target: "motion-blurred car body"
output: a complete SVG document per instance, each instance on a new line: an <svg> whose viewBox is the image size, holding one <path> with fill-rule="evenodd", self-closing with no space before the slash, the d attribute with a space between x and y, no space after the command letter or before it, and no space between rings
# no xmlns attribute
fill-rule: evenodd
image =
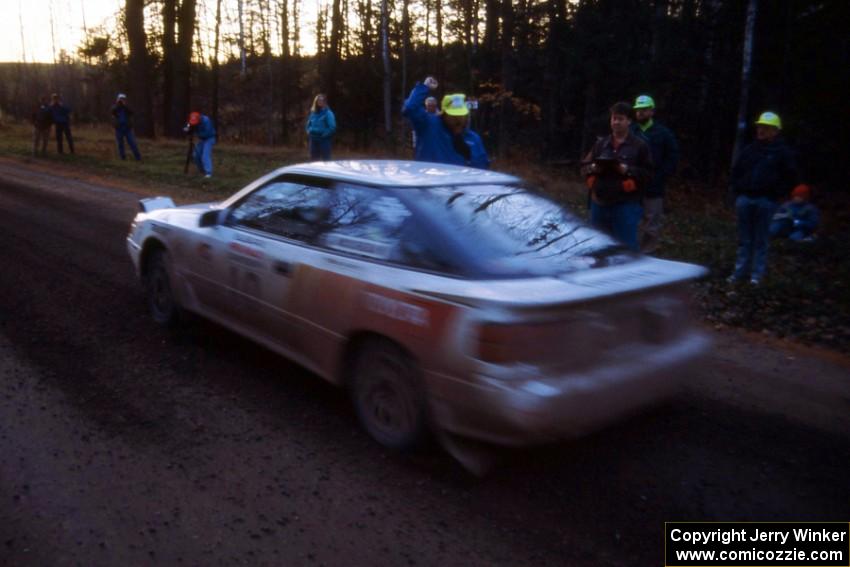
<svg viewBox="0 0 850 567"><path fill-rule="evenodd" d="M561 207L507 174L459 167L406 161L347 161L288 166L264 176L223 202L176 207L169 198L143 199L126 243L134 265L146 288L152 316L161 323L171 323L181 309L200 314L287 356L329 381L350 388L356 411L365 429L383 445L401 450L416 444L428 430L503 445L525 445L581 435L666 396L709 342L689 321L688 283L705 272L702 267L632 254L608 237L586 226Z"/></svg>

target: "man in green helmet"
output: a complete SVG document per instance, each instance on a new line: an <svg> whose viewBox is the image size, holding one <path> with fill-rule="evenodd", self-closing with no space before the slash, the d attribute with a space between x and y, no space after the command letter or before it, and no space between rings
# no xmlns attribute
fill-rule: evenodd
<svg viewBox="0 0 850 567"><path fill-rule="evenodd" d="M679 146L671 130L654 119L655 103L650 95L639 95L633 106L636 120L631 125L632 132L646 140L650 149L654 166L654 174L646 188L643 200L643 216L639 229L639 241L641 252L652 253L658 248L663 219L664 206L663 201L667 179L675 172L679 157Z"/></svg>
<svg viewBox="0 0 850 567"><path fill-rule="evenodd" d="M763 280L766 270L770 223L780 200L797 184L798 170L793 153L780 137L782 125L780 117L776 114L768 111L761 114L756 122L756 139L741 151L733 166L731 176L731 186L736 196L735 204L738 230L738 246L734 273L729 278L729 282L741 282L749 278L751 285L759 285Z"/></svg>

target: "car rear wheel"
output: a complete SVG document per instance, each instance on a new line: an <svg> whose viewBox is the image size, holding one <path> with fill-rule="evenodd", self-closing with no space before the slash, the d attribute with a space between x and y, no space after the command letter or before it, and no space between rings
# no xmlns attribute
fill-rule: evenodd
<svg viewBox="0 0 850 567"><path fill-rule="evenodd" d="M177 322L179 312L179 308L173 294L168 267L168 253L164 250L158 250L152 253L146 277L146 290L149 309L154 320L161 325L170 326Z"/></svg>
<svg viewBox="0 0 850 567"><path fill-rule="evenodd" d="M352 396L358 419L364 428L379 444L394 450L405 451L416 449L428 434L425 396L415 363L400 349L388 341L374 340L367 343L360 349L356 358L352 383Z"/></svg>

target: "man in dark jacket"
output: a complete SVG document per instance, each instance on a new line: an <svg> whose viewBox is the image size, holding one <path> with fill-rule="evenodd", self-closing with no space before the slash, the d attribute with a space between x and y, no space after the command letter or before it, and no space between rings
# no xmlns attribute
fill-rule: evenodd
<svg viewBox="0 0 850 567"><path fill-rule="evenodd" d="M46 96L42 96L39 101L38 105L34 108L32 115L33 131L33 156L39 155L39 148L42 156L46 155L48 140L52 123L52 119L50 107Z"/></svg>
<svg viewBox="0 0 850 567"><path fill-rule="evenodd" d="M441 107L441 112L432 114L427 111L424 104L430 93L438 87L437 81L432 77L427 77L424 82L416 84L404 104L402 113L411 122L416 136L415 159L421 161L463 165L484 169L489 168L489 159L480 136L468 127L469 111L464 94L452 94L444 96Z"/></svg>
<svg viewBox="0 0 850 567"><path fill-rule="evenodd" d="M112 107L110 111L113 118L113 123L118 151L122 161L126 159L124 143L125 138L137 162L141 160L141 156L137 146L133 131L133 111L126 103L126 95L122 93L117 95L116 103Z"/></svg>
<svg viewBox="0 0 850 567"><path fill-rule="evenodd" d="M654 100L649 95L641 95L636 98L634 106L636 121L631 127L633 133L643 137L649 145L655 170L652 179L647 186L643 201L643 216L639 229L639 237L641 252L652 253L658 248L664 209L663 201L667 179L675 172L679 157L679 148L675 137L670 129L654 120L655 106Z"/></svg>
<svg viewBox="0 0 850 567"><path fill-rule="evenodd" d="M612 106L609 112L612 135L599 139L594 145L582 170L591 193L591 225L611 234L633 250L638 251L637 229L642 214L641 199L653 174L653 166L650 149L645 141L630 132L632 106L625 102L618 102Z"/></svg>
<svg viewBox="0 0 850 567"><path fill-rule="evenodd" d="M763 112L756 122L756 140L743 149L733 165L731 177L731 187L737 197L735 202L738 228L738 247L734 273L729 278L729 282L740 282L749 278L750 284L759 285L763 279L766 271L770 224L778 203L797 184L798 170L792 150L779 138L781 127L780 117L772 112Z"/></svg>
<svg viewBox="0 0 850 567"><path fill-rule="evenodd" d="M71 109L62 103L61 97L57 94L52 94L52 103L50 107L52 120L55 126L58 153L63 154L63 133L67 140L70 152L74 154L73 140L70 127L70 117Z"/></svg>

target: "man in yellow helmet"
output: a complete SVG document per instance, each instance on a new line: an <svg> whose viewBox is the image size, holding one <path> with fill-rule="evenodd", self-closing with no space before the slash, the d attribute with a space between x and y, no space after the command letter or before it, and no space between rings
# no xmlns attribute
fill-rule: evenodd
<svg viewBox="0 0 850 567"><path fill-rule="evenodd" d="M643 199L643 217L640 224L638 237L641 251L648 254L655 252L660 244L660 235L662 228L666 180L675 172L679 158L679 150L677 140L669 128L655 120L655 102L650 95L640 95L635 100L633 107L636 119L631 125L632 133L645 139L651 151L654 168L654 173L651 180L647 185Z"/></svg>
<svg viewBox="0 0 850 567"><path fill-rule="evenodd" d="M459 93L444 95L439 113L428 113L424 104L430 92L437 89L439 83L432 77L427 77L424 81L415 85L403 107L402 114L411 122L416 136L415 159L419 161L464 165L484 169L489 168L489 160L480 136L469 127L469 108L464 94Z"/></svg>
<svg viewBox="0 0 850 567"><path fill-rule="evenodd" d="M798 172L795 158L791 150L780 137L782 125L780 117L774 112L766 111L761 114L756 122L756 140L743 149L733 165L731 177L731 185L737 197L735 202L738 230L738 247L734 272L729 278L729 282L741 282L749 278L751 285L759 285L763 280L766 270L770 223L780 200L797 184Z"/></svg>

